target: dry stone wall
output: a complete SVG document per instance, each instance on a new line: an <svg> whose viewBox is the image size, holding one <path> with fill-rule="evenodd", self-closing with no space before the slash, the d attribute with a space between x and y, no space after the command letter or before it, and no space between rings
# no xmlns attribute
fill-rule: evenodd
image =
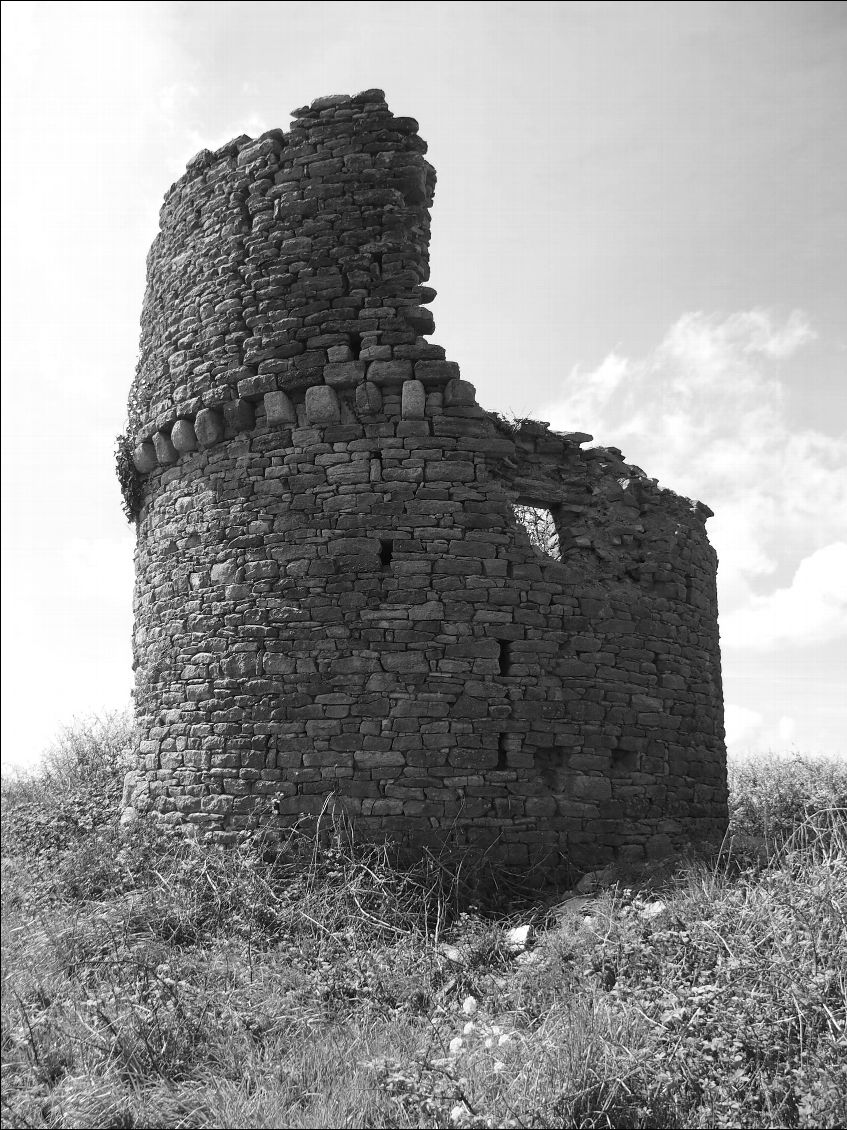
<svg viewBox="0 0 847 1130"><path fill-rule="evenodd" d="M708 509L661 488L614 449L586 448L590 435L555 433L538 421L508 423L477 405L474 388L434 343L428 279L429 210L436 180L414 120L392 116L380 90L321 99L295 112L294 126L199 154L167 195L149 261L139 366L130 396L138 509L134 638L139 767L127 780L126 815L151 814L227 843L259 824L273 826L321 811L329 796L354 817L362 834L390 838L413 850L424 844L486 851L506 865L547 869L662 854L684 842L720 836L726 821L725 759L715 586L716 560L704 530ZM516 504L545 508L559 537L555 555L538 547L516 515Z"/></svg>

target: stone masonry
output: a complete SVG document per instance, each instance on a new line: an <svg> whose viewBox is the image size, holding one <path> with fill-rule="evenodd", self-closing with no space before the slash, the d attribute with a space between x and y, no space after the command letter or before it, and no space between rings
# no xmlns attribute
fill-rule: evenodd
<svg viewBox="0 0 847 1130"><path fill-rule="evenodd" d="M507 422L477 405L474 388L426 337L433 333L428 263L429 214L436 179L414 119L392 116L380 90L326 98L296 111L293 126L199 153L167 195L149 259L139 362L129 404L137 529L134 653L138 767L127 779L126 817L149 813L227 844L258 824L272 827L320 812L331 795L366 837L387 837L413 851L423 844L484 852L503 865L554 870L565 860L582 867L659 855L690 841L720 837L726 825L725 752L713 551L704 532L708 508L664 490L613 448L587 447L590 435L552 432L543 422ZM521 519L528 507L550 519L558 541L538 543Z"/></svg>

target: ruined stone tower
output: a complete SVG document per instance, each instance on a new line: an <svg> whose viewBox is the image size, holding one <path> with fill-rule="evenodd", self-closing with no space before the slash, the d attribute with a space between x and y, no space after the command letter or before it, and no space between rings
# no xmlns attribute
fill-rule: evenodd
<svg viewBox="0 0 847 1130"><path fill-rule="evenodd" d="M474 388L424 335L432 334L427 243L435 177L413 119L392 116L380 90L322 99L295 112L293 127L200 153L167 195L149 260L139 365L129 400L133 467L124 463L125 496L138 521L134 634L139 767L127 782L126 810L196 827L226 843L247 828L318 813L331 793L366 836L478 849L509 865L635 859L723 832L727 814L714 555L703 528L709 509L660 488L614 449L586 447L590 435L553 433L541 422L510 424L477 406Z"/></svg>

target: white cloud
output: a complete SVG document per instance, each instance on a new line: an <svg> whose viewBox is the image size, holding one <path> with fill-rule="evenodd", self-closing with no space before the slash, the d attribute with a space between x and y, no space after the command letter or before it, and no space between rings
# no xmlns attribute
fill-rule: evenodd
<svg viewBox="0 0 847 1130"><path fill-rule="evenodd" d="M725 707L725 720L726 742L728 747L739 746L751 740L764 726L765 720L762 714L749 708L727 703Z"/></svg>
<svg viewBox="0 0 847 1130"><path fill-rule="evenodd" d="M196 109L201 92L196 84L188 80L181 80L162 86L158 92L158 108L161 127L171 136L180 138L184 135L185 123Z"/></svg>
<svg viewBox="0 0 847 1130"><path fill-rule="evenodd" d="M721 638L723 646L762 650L786 643L805 645L823 643L847 634L847 542L838 542L816 551L801 562L789 587L781 588L766 596L752 596L747 606L737 609L721 619Z"/></svg>
<svg viewBox="0 0 847 1130"><path fill-rule="evenodd" d="M258 137L272 127L268 125L267 119L256 111L240 115L237 121L233 119L231 123L222 128L217 129L214 134L193 129L189 130L187 135L188 139L187 151L198 152L203 149L216 150L236 137L246 134L253 138Z"/></svg>
<svg viewBox="0 0 847 1130"><path fill-rule="evenodd" d="M742 757L748 754L775 753L784 754L798 749L798 725L795 717L783 714L773 720L754 710L728 703L725 708L725 722L727 751L731 757Z"/></svg>
<svg viewBox="0 0 847 1130"><path fill-rule="evenodd" d="M61 725L75 715L127 706L132 684L130 641L127 607L133 584L132 533L126 526L117 538L75 536L61 545L29 544L22 568L4 561L4 575L8 577L3 603L3 637L4 699L2 716L4 764L32 762L46 747Z"/></svg>
<svg viewBox="0 0 847 1130"><path fill-rule="evenodd" d="M717 316L706 317L701 313L686 313L670 330L659 349L685 363L694 363L690 375L704 379L721 378L730 369L737 374L736 359L738 355L749 357L762 355L770 359L785 359L817 336L802 311L793 310L782 326L775 324L772 314L760 307L749 311L737 312L722 319Z"/></svg>

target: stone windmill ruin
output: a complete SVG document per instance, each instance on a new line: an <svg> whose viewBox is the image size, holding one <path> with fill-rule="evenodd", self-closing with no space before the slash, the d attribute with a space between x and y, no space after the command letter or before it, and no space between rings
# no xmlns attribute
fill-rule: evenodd
<svg viewBox="0 0 847 1130"><path fill-rule="evenodd" d="M124 499L137 521L135 616L137 767L126 782L125 811L193 828L226 844L246 829L319 813L331 794L366 836L389 837L410 849L432 844L485 852L510 867L642 858L723 833L726 820L725 750L715 587L716 558L704 531L708 508L660 488L613 448L588 447L590 435L557 433L532 420L511 425L476 404L475 389L426 337L433 332L427 246L435 177L414 119L392 116L379 89L322 99L296 111L293 126L199 153L167 195L149 259L139 365L130 395L131 456L123 464Z"/></svg>

